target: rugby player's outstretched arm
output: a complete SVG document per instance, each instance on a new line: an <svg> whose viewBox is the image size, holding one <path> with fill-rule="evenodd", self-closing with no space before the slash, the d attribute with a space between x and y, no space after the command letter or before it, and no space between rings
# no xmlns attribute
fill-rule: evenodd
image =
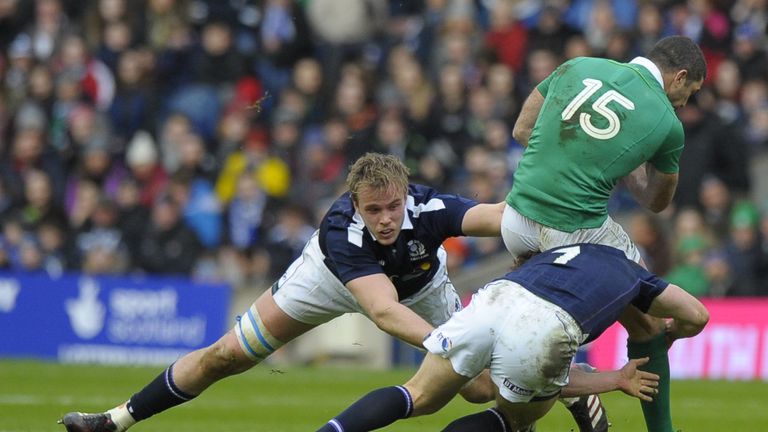
<svg viewBox="0 0 768 432"><path fill-rule="evenodd" d="M639 398L645 401L651 401L658 385L659 375L637 369L650 360L646 357L641 359L632 359L619 370L600 372L586 372L577 367L571 367L569 382L562 390L561 397L577 397L619 390L630 396Z"/></svg>
<svg viewBox="0 0 768 432"><path fill-rule="evenodd" d="M471 208L466 212L462 221L462 231L466 236L483 237L497 237L501 236L500 228L502 218L506 203L502 202L493 204L479 204Z"/></svg>
<svg viewBox="0 0 768 432"><path fill-rule="evenodd" d="M432 326L409 308L399 303L396 289L387 276L382 273L378 273L357 278L347 282L346 286L371 319L381 330L414 346L420 347L425 337L433 330Z"/></svg>
<svg viewBox="0 0 768 432"><path fill-rule="evenodd" d="M544 97L536 87L535 87L524 103L519 116L513 128L513 136L515 140L519 142L522 146L527 147L529 139L532 133L533 128L535 124L544 102Z"/></svg>
<svg viewBox="0 0 768 432"><path fill-rule="evenodd" d="M646 162L637 168L624 178L625 183L633 197L642 205L652 211L658 213L665 209L670 203L674 195L678 181L678 173L664 173L658 170L651 164Z"/></svg>

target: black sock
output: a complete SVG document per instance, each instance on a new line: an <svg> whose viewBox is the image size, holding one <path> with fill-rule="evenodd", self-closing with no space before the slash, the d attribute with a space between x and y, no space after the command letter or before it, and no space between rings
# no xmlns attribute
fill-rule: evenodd
<svg viewBox="0 0 768 432"><path fill-rule="evenodd" d="M413 410L413 403L409 392L403 386L395 386L375 390L364 396L318 430L317 432L360 432L374 430L388 425L400 419L409 417Z"/></svg>
<svg viewBox="0 0 768 432"><path fill-rule="evenodd" d="M497 432L504 432L511 431L511 427L508 425L501 412L494 408L491 408L486 411L466 416L458 419L450 423L442 432L472 432L476 431Z"/></svg>
<svg viewBox="0 0 768 432"><path fill-rule="evenodd" d="M132 417L137 421L141 421L165 410L193 399L195 395L190 395L180 390L175 384L172 377L172 372L173 364L140 391L133 395L127 403L127 408Z"/></svg>

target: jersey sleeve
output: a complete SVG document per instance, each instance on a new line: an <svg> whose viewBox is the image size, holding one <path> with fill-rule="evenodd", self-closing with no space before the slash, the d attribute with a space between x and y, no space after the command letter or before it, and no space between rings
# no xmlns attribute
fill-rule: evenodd
<svg viewBox="0 0 768 432"><path fill-rule="evenodd" d="M649 161L658 171L669 174L673 174L679 172L679 161L684 145L684 132L680 122L676 121L667 136L663 144Z"/></svg>
<svg viewBox="0 0 768 432"><path fill-rule="evenodd" d="M331 229L326 233L327 253L327 259L332 261L336 269L339 278L343 284L360 277L384 272L383 268L378 262L373 252L367 249L363 246L358 246L348 240L348 235L346 230L336 229Z"/></svg>
<svg viewBox="0 0 768 432"><path fill-rule="evenodd" d="M555 74L553 73L548 76L536 86L536 87L543 97L546 97L553 77Z"/></svg>
<svg viewBox="0 0 768 432"><path fill-rule="evenodd" d="M450 237L463 236L462 225L464 217L467 211L478 204L476 201L456 195L448 194L437 194L429 200L438 200L442 202L443 209L432 212L426 211L422 211L420 216L424 218L424 223L434 232L441 242Z"/></svg>
<svg viewBox="0 0 768 432"><path fill-rule="evenodd" d="M669 284L668 282L649 272L644 271L645 277L638 280L639 288L638 294L631 303L644 313L647 313L653 300L665 290Z"/></svg>

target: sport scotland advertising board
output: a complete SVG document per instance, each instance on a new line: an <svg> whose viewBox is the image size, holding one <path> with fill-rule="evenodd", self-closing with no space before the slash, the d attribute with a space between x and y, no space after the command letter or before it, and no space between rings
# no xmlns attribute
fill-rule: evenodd
<svg viewBox="0 0 768 432"><path fill-rule="evenodd" d="M44 274L23 275L0 272L0 357L29 357L79 363L126 364L165 364L192 350L208 345L221 336L228 326L227 320L230 301L230 289L224 285L194 283L182 278L132 277L99 277L71 274L54 279Z"/></svg>

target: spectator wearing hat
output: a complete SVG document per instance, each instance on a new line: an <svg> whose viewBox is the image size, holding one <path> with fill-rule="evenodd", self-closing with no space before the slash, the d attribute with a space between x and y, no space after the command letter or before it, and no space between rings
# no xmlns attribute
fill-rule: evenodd
<svg viewBox="0 0 768 432"><path fill-rule="evenodd" d="M132 176L137 182L140 193L140 203L147 208L151 208L167 184L168 176L159 161L158 154L154 140L148 132L144 131L138 131L134 136L128 146L126 154L126 163Z"/></svg>
<svg viewBox="0 0 768 432"><path fill-rule="evenodd" d="M118 209L115 203L104 196L101 196L89 220L76 236L75 241L78 268L88 274L117 274L125 272L129 265L129 253L121 231L118 225L119 217Z"/></svg>

